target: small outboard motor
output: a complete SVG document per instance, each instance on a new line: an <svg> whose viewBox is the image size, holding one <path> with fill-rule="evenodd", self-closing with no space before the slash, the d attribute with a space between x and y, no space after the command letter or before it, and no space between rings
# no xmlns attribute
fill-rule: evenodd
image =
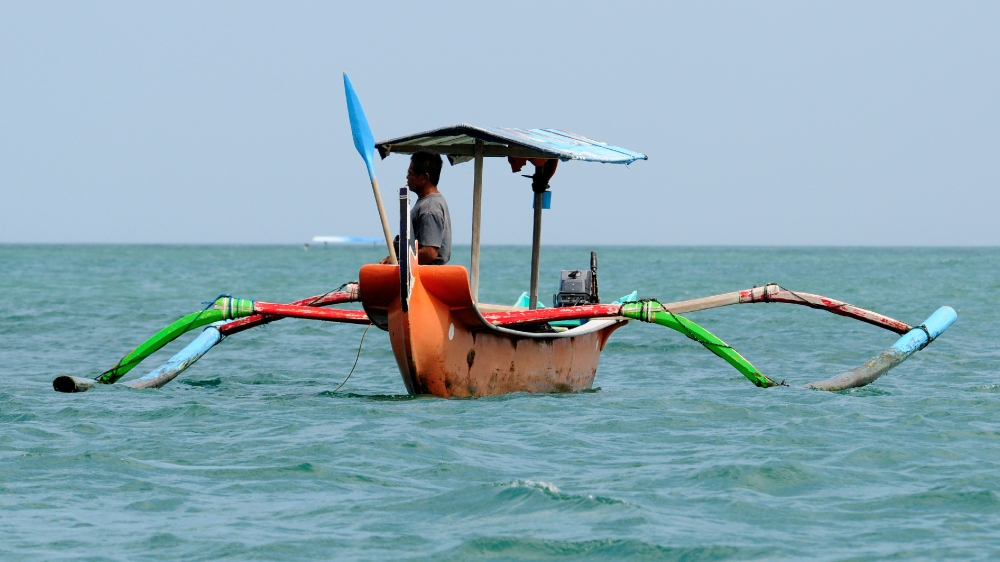
<svg viewBox="0 0 1000 562"><path fill-rule="evenodd" d="M590 270L562 270L561 275L559 292L553 296L553 307L577 306L588 304L596 304L600 302L597 281L597 261L596 252L591 252L591 265Z"/></svg>

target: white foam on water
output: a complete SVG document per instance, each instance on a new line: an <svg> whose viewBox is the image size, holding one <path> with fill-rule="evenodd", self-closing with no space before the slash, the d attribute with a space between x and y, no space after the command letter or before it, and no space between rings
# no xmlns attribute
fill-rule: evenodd
<svg viewBox="0 0 1000 562"><path fill-rule="evenodd" d="M549 482L528 480L515 480L511 482L502 485L515 488L533 488L542 490L554 494L562 494L561 490L555 485Z"/></svg>

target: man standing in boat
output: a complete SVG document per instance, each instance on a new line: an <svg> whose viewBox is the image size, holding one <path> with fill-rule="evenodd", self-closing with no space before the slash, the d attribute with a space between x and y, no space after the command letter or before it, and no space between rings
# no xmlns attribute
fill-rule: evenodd
<svg viewBox="0 0 1000 562"><path fill-rule="evenodd" d="M450 216L446 200L437 187L443 163L440 155L429 151L418 151L412 155L407 174L407 187L419 197L410 212L413 236L419 245L417 257L419 265L444 265L450 260L452 237ZM386 264L390 263L388 256L379 263ZM395 242L398 249L398 236Z"/></svg>

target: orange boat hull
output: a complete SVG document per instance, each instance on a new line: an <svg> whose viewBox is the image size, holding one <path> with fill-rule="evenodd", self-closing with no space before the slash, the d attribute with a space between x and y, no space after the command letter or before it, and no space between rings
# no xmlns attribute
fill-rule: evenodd
<svg viewBox="0 0 1000 562"><path fill-rule="evenodd" d="M591 389L596 373L600 354L612 332L626 323L624 319L593 320L583 326L561 334L539 334L518 332L493 326L484 320L473 303L466 268L459 266L412 266L409 297L404 304L401 288L399 267L390 265L365 265L360 272L360 291L362 303L368 315L377 326L388 330L395 358L408 392L412 394L431 394L441 397L493 396L516 392L567 392Z"/></svg>

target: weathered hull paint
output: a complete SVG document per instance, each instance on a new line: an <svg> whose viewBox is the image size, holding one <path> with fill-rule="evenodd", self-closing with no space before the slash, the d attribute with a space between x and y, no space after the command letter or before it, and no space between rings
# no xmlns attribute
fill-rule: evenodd
<svg viewBox="0 0 1000 562"><path fill-rule="evenodd" d="M493 326L480 315L473 302L465 268L458 266L413 266L408 307L403 312L400 295L398 266L382 265L365 265L360 272L361 300L370 318L385 320L375 323L388 330L396 362L408 392L412 394L430 394L441 397L474 397L500 395L515 392L565 392L585 390L592 387L601 353L610 335L628 321L618 318L592 321L578 328L562 333L530 334Z"/></svg>

